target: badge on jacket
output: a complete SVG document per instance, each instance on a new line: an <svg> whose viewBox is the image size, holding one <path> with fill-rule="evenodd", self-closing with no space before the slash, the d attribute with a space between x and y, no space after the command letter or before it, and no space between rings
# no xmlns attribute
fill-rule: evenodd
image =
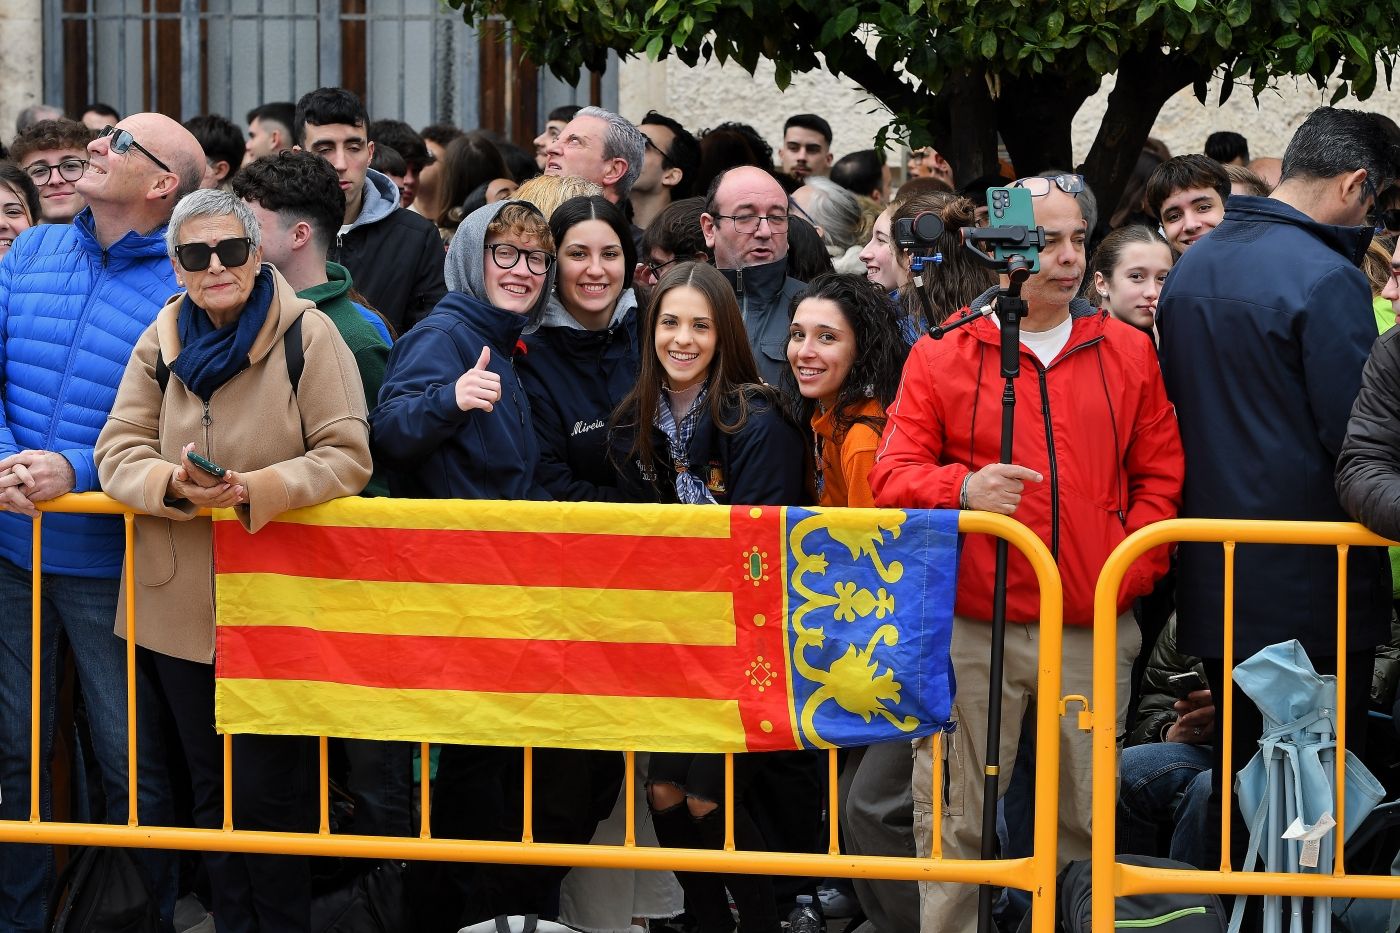
<svg viewBox="0 0 1400 933"><path fill-rule="evenodd" d="M718 461L711 461L709 465L708 476L706 487L712 494L723 494L727 492L725 480L721 466Z"/></svg>

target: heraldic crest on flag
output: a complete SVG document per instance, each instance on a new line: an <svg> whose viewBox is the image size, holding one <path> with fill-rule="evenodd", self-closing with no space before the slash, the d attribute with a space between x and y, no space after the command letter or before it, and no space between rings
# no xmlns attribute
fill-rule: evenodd
<svg viewBox="0 0 1400 933"><path fill-rule="evenodd" d="M216 720L221 731L500 745L713 752L842 747L926 735L946 726L954 688L948 658L957 564L957 513L940 511L354 499L288 513L251 535L228 512L216 515Z"/></svg>

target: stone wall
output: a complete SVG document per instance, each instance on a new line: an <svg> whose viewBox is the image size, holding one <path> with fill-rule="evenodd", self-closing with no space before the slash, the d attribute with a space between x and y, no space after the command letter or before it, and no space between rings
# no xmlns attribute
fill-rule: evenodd
<svg viewBox="0 0 1400 933"><path fill-rule="evenodd" d="M0 137L7 142L14 133L15 121L20 111L31 105L42 102L42 8L40 0L3 0L0 4L0 48L5 50L0 57Z"/></svg>

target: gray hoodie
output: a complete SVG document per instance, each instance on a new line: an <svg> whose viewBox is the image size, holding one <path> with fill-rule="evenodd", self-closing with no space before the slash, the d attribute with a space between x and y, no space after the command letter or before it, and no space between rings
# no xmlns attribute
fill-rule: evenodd
<svg viewBox="0 0 1400 933"><path fill-rule="evenodd" d="M446 285L450 291L462 292L486 304L491 304L485 289L484 264L487 260L485 246L487 229L498 213L508 204L522 205L543 218L543 214L530 202L509 200L487 205L475 211L463 220L456 232L448 249L444 270ZM539 326L553 297L557 264L551 263L540 294L527 316L526 332L532 331Z"/></svg>
<svg viewBox="0 0 1400 933"><path fill-rule="evenodd" d="M363 192L363 199L361 209L355 220L345 228L344 233L385 218L399 207L400 195L396 185L389 177L373 169L367 169Z"/></svg>
<svg viewBox="0 0 1400 933"><path fill-rule="evenodd" d="M532 333L542 327L563 327L582 331L586 329L563 306L556 292L551 292L544 315L537 325L527 327L526 333ZM620 294L607 326L611 328L624 318L627 313L638 306L635 291L631 288L626 288Z"/></svg>

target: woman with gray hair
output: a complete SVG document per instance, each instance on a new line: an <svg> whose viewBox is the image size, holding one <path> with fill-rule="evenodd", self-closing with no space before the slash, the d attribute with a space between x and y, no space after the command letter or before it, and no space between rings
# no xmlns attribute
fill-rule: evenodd
<svg viewBox="0 0 1400 933"><path fill-rule="evenodd" d="M194 825L215 830L223 824L222 741L214 729L215 611L211 520L198 514L203 508L232 508L247 531L256 532L283 512L358 493L370 478L371 464L364 395L356 363L331 320L296 294L275 267L263 264L258 223L246 203L228 192L212 189L194 191L176 205L165 236L178 281L186 290L170 299L135 346L94 455L103 490L142 514L135 519L135 575L138 587L136 642L150 651L159 686L175 722L194 792ZM238 734L233 737L233 817L235 829L314 831L314 739ZM205 857L220 933L307 930L310 925L310 865L305 857L207 853Z"/></svg>
<svg viewBox="0 0 1400 933"><path fill-rule="evenodd" d="M860 204L855 195L829 179L821 176L809 176L801 187L791 195L790 201L795 210L816 227L833 261L832 265L836 272L865 275L866 267L859 257L864 245L860 238L863 216Z"/></svg>

